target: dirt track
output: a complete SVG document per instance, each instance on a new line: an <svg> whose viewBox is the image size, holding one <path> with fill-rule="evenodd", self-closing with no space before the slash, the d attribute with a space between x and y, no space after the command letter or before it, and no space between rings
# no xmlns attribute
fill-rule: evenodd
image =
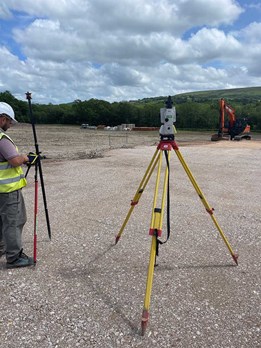
<svg viewBox="0 0 261 348"><path fill-rule="evenodd" d="M131 135L121 143L114 144L107 134L95 144L97 138L70 127L63 131L43 127L38 127L40 149L48 158L42 161L52 233L52 241L48 241L42 200L40 194L38 224L38 262L35 268L7 271L3 257L0 262L1 290L0 348L22 347L38 348L57 347L136 347L255 348L260 346L260 186L261 140L257 135L253 141L212 143L208 141L209 136L177 135L180 150L210 205L215 208L214 213L233 250L239 252L239 267L235 266L230 254L197 196L175 154L171 155L170 175L171 209L170 213L171 231L170 241L161 247L154 275L148 328L144 337L140 337L140 324L144 298L151 239L148 234L156 176L152 177L130 219L118 244L114 247L114 240L130 207L130 201L135 193L155 150L156 136L146 135L139 141ZM28 214L28 220L24 233L24 246L27 253L32 253L34 174L33 169L29 174L28 186L24 191ZM29 151L26 137L30 129L25 125L9 133L23 150ZM166 226L164 217L164 240Z"/></svg>

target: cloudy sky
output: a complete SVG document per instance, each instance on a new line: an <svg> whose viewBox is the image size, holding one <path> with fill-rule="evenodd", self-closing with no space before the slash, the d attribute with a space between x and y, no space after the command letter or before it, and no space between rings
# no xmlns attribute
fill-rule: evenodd
<svg viewBox="0 0 261 348"><path fill-rule="evenodd" d="M54 104L94 98L112 101L131 100L193 91L256 86L261 86L261 0L89 0L0 0L0 93L8 89L17 99L25 100L25 91L32 92L33 102Z"/></svg>

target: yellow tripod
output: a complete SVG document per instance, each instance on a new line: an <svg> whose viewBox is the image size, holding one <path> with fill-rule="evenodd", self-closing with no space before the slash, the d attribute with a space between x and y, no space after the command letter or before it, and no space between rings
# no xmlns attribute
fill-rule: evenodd
<svg viewBox="0 0 261 348"><path fill-rule="evenodd" d="M165 171L161 201L161 207L157 209L158 191L159 189L163 151L166 156L167 164L169 163L171 149L173 149L196 191L201 201L209 214L228 249L236 265L238 264L238 255L234 253L227 239L213 214L214 209L210 207L197 183L178 148L175 140L161 140L158 145L149 165L146 171L131 203L131 206L119 232L116 237L115 244L118 242L129 219L134 208L138 203L141 196L156 166L158 165L152 213L150 228L149 233L152 237L150 255L147 278L146 289L141 323L142 335L144 335L148 323L149 315L149 311L154 271L155 262L158 244L158 237L160 237L162 233L163 215L167 191L169 169L168 165L166 166Z"/></svg>

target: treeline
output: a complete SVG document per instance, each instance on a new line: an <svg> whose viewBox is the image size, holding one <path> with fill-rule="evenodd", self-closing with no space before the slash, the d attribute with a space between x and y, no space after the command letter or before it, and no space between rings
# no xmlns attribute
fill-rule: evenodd
<svg viewBox="0 0 261 348"><path fill-rule="evenodd" d="M121 124L134 124L139 127L154 127L160 125L160 118L159 113L161 108L165 106L165 101L167 97L162 97L152 98L135 101L128 101L110 103L104 100L92 99L84 101L76 100L72 103L55 105L51 104L36 104L32 103L32 109L37 123L42 124L69 124L79 125L83 123L96 126L98 125L115 126ZM209 97L205 94L201 96L192 94L190 95L177 95L172 98L177 111L177 119L176 126L180 129L217 129L219 116L219 98ZM240 98L226 99L229 104L235 109L237 118L248 117L252 130L261 130L261 105L260 98L240 95ZM27 101L22 101L15 98L9 91L0 93L0 101L4 101L8 103L13 107L18 121L26 123L30 122Z"/></svg>

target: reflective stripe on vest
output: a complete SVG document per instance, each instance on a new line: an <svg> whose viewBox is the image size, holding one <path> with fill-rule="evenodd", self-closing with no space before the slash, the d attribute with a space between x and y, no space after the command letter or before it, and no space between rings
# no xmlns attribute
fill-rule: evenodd
<svg viewBox="0 0 261 348"><path fill-rule="evenodd" d="M7 169L13 167L7 162L0 162L0 170L2 170Z"/></svg>
<svg viewBox="0 0 261 348"><path fill-rule="evenodd" d="M0 162L0 193L7 193L15 191L20 189L25 186L26 186L27 182L26 180L21 166L14 167L10 165L7 161L3 161L5 162ZM1 132L0 133L0 140L4 137L8 138L13 144L14 144L11 138L5 134Z"/></svg>

